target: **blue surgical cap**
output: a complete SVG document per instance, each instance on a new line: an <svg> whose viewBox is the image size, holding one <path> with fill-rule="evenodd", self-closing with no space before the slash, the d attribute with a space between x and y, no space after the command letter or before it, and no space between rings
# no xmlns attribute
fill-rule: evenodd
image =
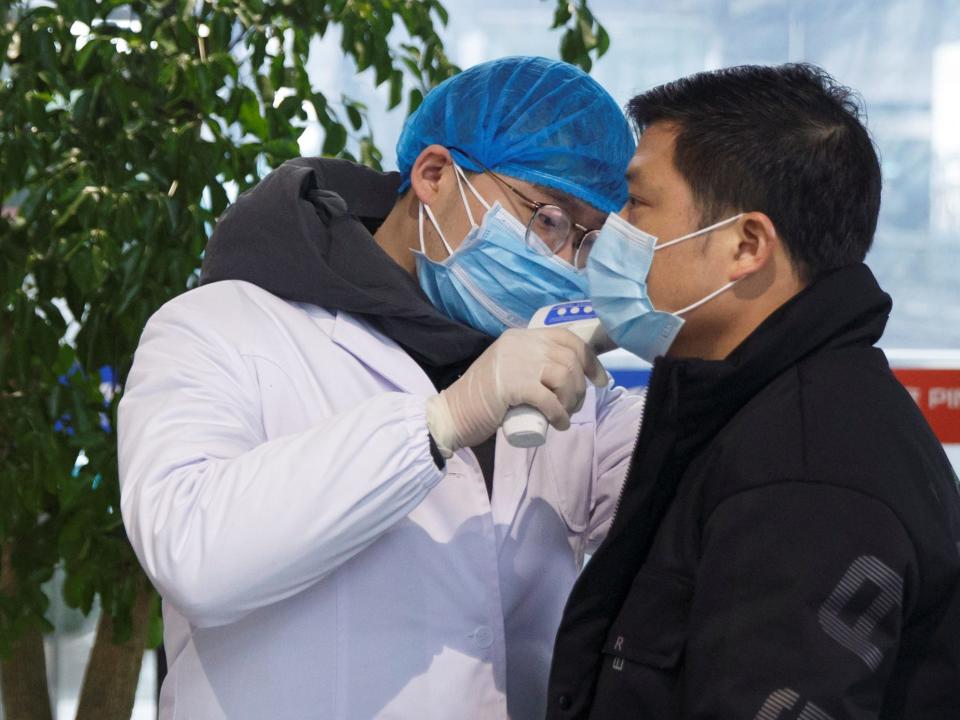
<svg viewBox="0 0 960 720"><path fill-rule="evenodd" d="M429 92L416 112L407 119L397 145L398 166L403 178L401 193L409 187L411 167L423 149L432 144L463 150L469 156L450 150L461 167L477 172L483 171L471 158L504 175L566 192L605 212L619 211L629 197L624 173L636 147L633 135L623 113L610 95L591 77L571 64L539 57L509 57L477 65L449 79Z"/></svg>

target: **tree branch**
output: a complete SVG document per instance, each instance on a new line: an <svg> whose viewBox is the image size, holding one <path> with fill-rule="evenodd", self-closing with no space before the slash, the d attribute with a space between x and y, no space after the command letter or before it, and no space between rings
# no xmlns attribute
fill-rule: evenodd
<svg viewBox="0 0 960 720"><path fill-rule="evenodd" d="M39 627L31 625L12 645L12 652L9 658L0 663L0 693L6 720L52 720L52 714L47 679L43 636ZM0 592L9 596L16 596L17 584L11 562L12 544L4 543L0 568Z"/></svg>
<svg viewBox="0 0 960 720"><path fill-rule="evenodd" d="M131 717L149 628L151 589L145 579L141 582L132 612L132 634L129 640L121 644L113 643L113 621L108 612L101 612L94 644L83 680L76 720L127 720Z"/></svg>

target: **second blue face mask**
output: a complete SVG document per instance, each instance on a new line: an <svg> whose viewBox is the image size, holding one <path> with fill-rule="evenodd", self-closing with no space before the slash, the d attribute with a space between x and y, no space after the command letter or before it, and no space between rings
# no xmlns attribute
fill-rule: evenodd
<svg viewBox="0 0 960 720"><path fill-rule="evenodd" d="M619 215L611 214L605 223L588 258L587 271L590 298L597 314L610 338L619 346L650 362L667 353L685 322L682 316L711 300L734 286L738 280L729 282L700 300L676 312L668 312L655 309L648 294L647 279L655 252L679 243L708 233L741 218L740 214L657 246L657 238L631 225Z"/></svg>
<svg viewBox="0 0 960 720"><path fill-rule="evenodd" d="M540 251L529 246L525 239L526 227L497 202L491 207L468 182L459 167L455 167L461 194L472 228L455 252L448 244L428 206L420 205L420 252L415 252L418 277L422 289L437 309L449 317L495 337L510 327L525 327L535 312L543 306L585 297L587 282L584 274L554 255L545 247ZM425 212L450 255L442 261L433 260L426 256L423 234L423 216ZM487 210L479 226L475 223L464 193L461 179Z"/></svg>

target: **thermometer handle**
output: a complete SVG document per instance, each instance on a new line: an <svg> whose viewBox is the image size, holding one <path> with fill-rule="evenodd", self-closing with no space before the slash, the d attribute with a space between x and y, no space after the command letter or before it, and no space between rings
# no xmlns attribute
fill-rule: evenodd
<svg viewBox="0 0 960 720"><path fill-rule="evenodd" d="M545 443L548 424L547 419L541 412L531 405L521 405L510 408L506 414L502 427L508 441L513 447L524 448L537 447Z"/></svg>

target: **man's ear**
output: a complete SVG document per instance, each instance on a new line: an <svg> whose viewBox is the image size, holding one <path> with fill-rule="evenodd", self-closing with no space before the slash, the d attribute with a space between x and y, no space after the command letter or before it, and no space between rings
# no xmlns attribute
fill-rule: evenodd
<svg viewBox="0 0 960 720"><path fill-rule="evenodd" d="M438 197L442 177L446 167L452 167L453 161L449 151L441 145L433 144L425 148L418 156L411 170L411 186L418 199L426 205L430 205Z"/></svg>
<svg viewBox="0 0 960 720"><path fill-rule="evenodd" d="M775 226L768 216L761 212L750 212L745 214L738 221L735 227L738 237L738 243L735 249L733 259L734 266L730 277L733 281L756 273L765 267L771 262L774 251L780 241Z"/></svg>

